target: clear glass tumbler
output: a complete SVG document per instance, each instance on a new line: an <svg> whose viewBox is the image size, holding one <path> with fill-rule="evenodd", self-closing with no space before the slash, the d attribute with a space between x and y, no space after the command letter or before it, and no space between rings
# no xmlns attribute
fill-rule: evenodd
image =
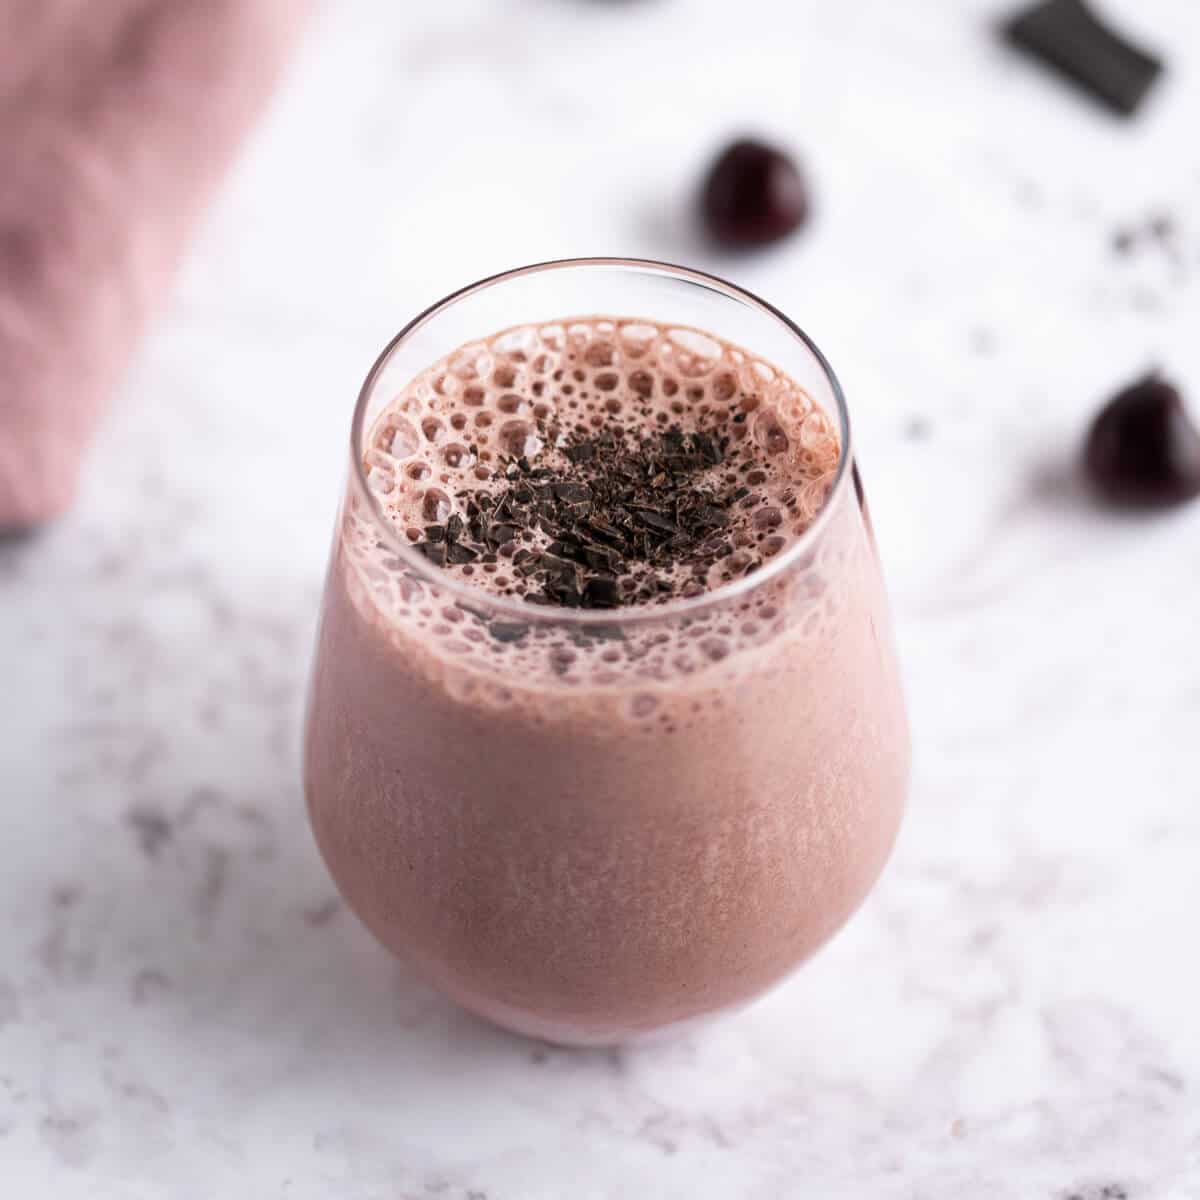
<svg viewBox="0 0 1200 1200"><path fill-rule="evenodd" d="M348 485L329 568L306 723L306 795L315 837L344 899L381 941L462 1006L511 1029L565 1043L612 1043L739 1004L760 994L814 952L855 910L881 872L898 830L908 785L909 737L885 594L853 452L845 401L831 368L809 338L783 314L742 289L700 272L635 260L589 259L526 267L468 286L418 316L387 347L366 379L353 418ZM382 513L363 464L375 419L420 371L474 339L479 353L465 373L526 352L491 336L522 322L532 331L595 313L708 332L753 354L743 366L759 383L783 373L826 413L842 447L836 476L813 525L753 575L658 607L594 611L552 608L492 595L428 563ZM616 371L637 365L623 359L618 321Z"/></svg>

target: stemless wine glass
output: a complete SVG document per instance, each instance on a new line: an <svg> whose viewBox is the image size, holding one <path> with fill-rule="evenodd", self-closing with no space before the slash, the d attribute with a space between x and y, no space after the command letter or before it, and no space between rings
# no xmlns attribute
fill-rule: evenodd
<svg viewBox="0 0 1200 1200"><path fill-rule="evenodd" d="M415 318L387 347L366 379L353 418L349 480L329 568L306 726L306 796L315 837L344 899L380 940L461 1005L511 1029L566 1043L612 1043L748 1001L809 956L850 917L881 871L897 833L907 790L909 739L884 589L851 445L845 402L832 370L807 336L783 314L740 288L697 271L637 260L590 259L542 264L506 273L462 289ZM527 369L541 338L561 339L572 318L608 315L614 373L626 379L645 351L645 331L702 330L749 353L738 368L743 384L762 391L781 381L823 412L840 442L839 462L816 520L756 572L688 599L601 612L554 608L494 595L429 563L384 514L365 463L377 418L416 376L446 355L461 384L477 372ZM694 390L716 387L701 362L687 382Z"/></svg>

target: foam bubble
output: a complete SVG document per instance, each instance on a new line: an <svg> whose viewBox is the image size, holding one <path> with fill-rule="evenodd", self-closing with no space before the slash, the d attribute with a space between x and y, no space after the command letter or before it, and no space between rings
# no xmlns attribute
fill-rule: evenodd
<svg viewBox="0 0 1200 1200"><path fill-rule="evenodd" d="M383 426L383 435L386 440L387 449L393 458L403 459L413 456L420 448L420 439L416 429L410 421L401 416L393 414Z"/></svg>
<svg viewBox="0 0 1200 1200"><path fill-rule="evenodd" d="M777 455L786 453L790 446L790 440L784 425L777 413L771 409L763 409L756 414L753 424L755 442L769 455Z"/></svg>
<svg viewBox="0 0 1200 1200"><path fill-rule="evenodd" d="M372 466L368 472L368 485L375 491L387 495L395 490L395 481L390 472L378 466Z"/></svg>
<svg viewBox="0 0 1200 1200"><path fill-rule="evenodd" d="M543 444L537 433L536 428L531 422L521 419L513 419L502 424L498 430L497 443L503 452L513 457L532 457L539 452Z"/></svg>
<svg viewBox="0 0 1200 1200"><path fill-rule="evenodd" d="M449 496L439 488L429 488L423 493L421 505L422 515L427 522L438 524L444 523L452 513L452 506Z"/></svg>
<svg viewBox="0 0 1200 1200"><path fill-rule="evenodd" d="M608 341L601 339L590 343L584 353L583 357L585 362L592 367L607 367L613 363L615 352L613 345Z"/></svg>

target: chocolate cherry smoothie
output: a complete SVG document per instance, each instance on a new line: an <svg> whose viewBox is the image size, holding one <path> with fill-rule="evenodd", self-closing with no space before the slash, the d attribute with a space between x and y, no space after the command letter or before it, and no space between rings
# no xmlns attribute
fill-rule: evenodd
<svg viewBox="0 0 1200 1200"><path fill-rule="evenodd" d="M782 369L708 331L647 317L584 316L521 325L456 347L414 373L394 370L397 341L369 379L356 428L355 464L330 567L307 722L306 791L315 838L346 901L380 940L463 1006L512 1029L565 1042L614 1042L750 1000L813 953L860 904L888 858L904 806L910 750L886 601L856 472L847 460L844 420ZM796 350L824 367L797 334Z"/></svg>

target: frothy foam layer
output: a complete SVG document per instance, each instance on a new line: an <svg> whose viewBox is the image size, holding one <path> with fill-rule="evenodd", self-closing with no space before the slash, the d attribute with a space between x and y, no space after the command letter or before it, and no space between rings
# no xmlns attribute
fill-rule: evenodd
<svg viewBox="0 0 1200 1200"><path fill-rule="evenodd" d="M738 650L765 643L797 621L792 606L802 601L814 635L833 615L847 572L818 561L756 589L727 607L667 632L648 626L632 631L617 628L621 615L671 599L701 595L756 571L769 559L785 552L807 530L829 495L839 463L840 443L831 418L792 379L740 349L699 331L634 320L595 318L512 329L461 348L419 374L377 417L364 457L368 483L386 517L414 548L436 539L440 559L448 530L472 549L438 570L478 589L483 610L440 594L382 543L368 513L350 504L342 543L357 576L351 587L396 630L417 626L442 656L467 666L524 671L567 687L676 679L733 659ZM720 447L719 459L688 482L723 506L719 552L697 561L674 561L658 542L655 561L625 561L619 581L623 608L611 628L549 625L544 573L532 568L554 542L554 530L535 523L502 542L471 542L471 516L496 505L531 473L556 479L579 477L572 448L596 438L618 439L628 452L663 436L704 437ZM536 619L493 618L483 609L488 596L539 604ZM844 561L849 545L837 536L823 539L815 554ZM654 696L639 699L639 717L652 714Z"/></svg>
<svg viewBox="0 0 1200 1200"><path fill-rule="evenodd" d="M446 528L464 531L458 554L437 550L438 564L494 595L547 599L530 565L556 541L545 520L526 528L501 527L517 535L512 541L468 544L471 519L517 491L550 493L554 482L582 478L594 485L598 476L571 449L621 446L627 466L657 465L664 439L677 438L684 447L700 436L713 461L686 482L722 518L701 561L682 561L666 534L654 545L657 571L627 552L621 581L624 603L660 603L680 595L696 595L754 571L806 530L828 495L841 449L829 418L795 383L740 350L694 330L601 319L511 330L463 348L419 375L377 420L365 458L369 481L390 520L413 545L444 544ZM651 520L669 532L677 511L659 504L659 511L636 509L635 534L658 533ZM657 498L649 479L643 493L651 503Z"/></svg>

